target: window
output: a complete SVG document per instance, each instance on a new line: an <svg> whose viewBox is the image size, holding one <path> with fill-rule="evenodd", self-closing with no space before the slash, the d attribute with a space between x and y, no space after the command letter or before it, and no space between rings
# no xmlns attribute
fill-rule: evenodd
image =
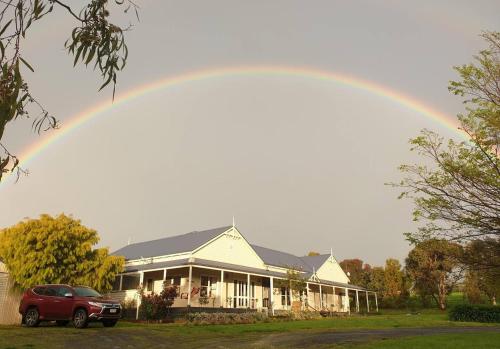
<svg viewBox="0 0 500 349"><path fill-rule="evenodd" d="M136 289L139 287L140 279L139 275L123 275L122 290L131 290Z"/></svg>
<svg viewBox="0 0 500 349"><path fill-rule="evenodd" d="M167 286L180 286L181 282L181 277L179 276L167 276L165 282Z"/></svg>
<svg viewBox="0 0 500 349"><path fill-rule="evenodd" d="M46 288L44 287L35 287L33 290L34 293L38 295L46 295Z"/></svg>
<svg viewBox="0 0 500 349"><path fill-rule="evenodd" d="M74 290L77 296L84 297L101 297L103 296L96 291L89 287L85 287L81 286L83 287L74 287Z"/></svg>
<svg viewBox="0 0 500 349"><path fill-rule="evenodd" d="M282 287L281 290L281 303L283 306L288 305L286 306L290 306L290 292L288 287Z"/></svg>
<svg viewBox="0 0 500 349"><path fill-rule="evenodd" d="M113 291L117 291L120 290L120 281L121 277L119 274L115 279L113 283L112 288Z"/></svg>
<svg viewBox="0 0 500 349"><path fill-rule="evenodd" d="M46 288L45 293L46 296L54 297L57 296L57 287L53 286L50 286Z"/></svg>
<svg viewBox="0 0 500 349"><path fill-rule="evenodd" d="M201 276L201 285L200 296L203 297L211 297L212 295L212 291L215 290L215 286L216 284L213 277L203 276Z"/></svg>
<svg viewBox="0 0 500 349"><path fill-rule="evenodd" d="M69 293L72 294L72 291L67 287L63 286L59 286L57 287L56 288L56 293L58 297L65 297L65 294Z"/></svg>
<svg viewBox="0 0 500 349"><path fill-rule="evenodd" d="M153 291L154 287L154 283L153 279L147 279L146 288L147 291Z"/></svg>

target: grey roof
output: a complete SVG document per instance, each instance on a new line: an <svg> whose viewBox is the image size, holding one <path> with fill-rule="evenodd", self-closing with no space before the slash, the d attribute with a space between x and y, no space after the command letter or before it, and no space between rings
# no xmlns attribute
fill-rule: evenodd
<svg viewBox="0 0 500 349"><path fill-rule="evenodd" d="M316 272L321 266L322 266L331 255L329 254L322 254L324 255L310 256L306 256L300 257L305 263L311 267L311 272L313 267Z"/></svg>
<svg viewBox="0 0 500 349"><path fill-rule="evenodd" d="M207 267L220 268L231 271L249 273L260 275L281 277L285 277L285 273L274 272L262 269L247 267L239 265L196 258L190 259L180 259L171 261L154 263L149 263L126 267L124 272L133 272L151 270L172 267L180 267L192 265L197 266L203 266Z"/></svg>
<svg viewBox="0 0 500 349"><path fill-rule="evenodd" d="M192 251L229 229L231 226L217 228L203 231L196 231L185 234L149 241L141 242L128 245L112 253L114 254L124 256L126 260L130 260L144 258L167 255Z"/></svg>
<svg viewBox="0 0 500 349"><path fill-rule="evenodd" d="M231 228L232 226L223 227L201 231L196 231L182 235L175 236L128 245L114 252L113 255L122 255L128 260L154 257L186 252L191 252L224 232ZM330 254L326 254L315 256L307 256L299 257L292 254L255 245L250 245L263 261L268 265L289 268L295 268L304 272L307 278L311 277L314 270L318 270L330 256ZM221 268L238 272L242 272L270 276L283 277L284 273L275 272L264 269L258 269L237 265L201 259L192 260L186 259L180 259L171 261L155 263L147 263L135 266L129 266L125 268L125 272L134 272L146 270L159 269L171 267L192 265ZM320 280L324 284L334 285L333 286L354 288L364 290L364 288L349 284Z"/></svg>
<svg viewBox="0 0 500 349"><path fill-rule="evenodd" d="M296 256L288 253L275 250L255 245L251 245L252 247L260 257L266 264L274 266L294 268L305 271L311 269L303 260Z"/></svg>

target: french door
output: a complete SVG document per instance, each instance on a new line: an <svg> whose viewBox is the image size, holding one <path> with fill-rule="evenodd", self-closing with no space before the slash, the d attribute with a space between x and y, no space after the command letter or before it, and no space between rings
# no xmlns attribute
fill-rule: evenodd
<svg viewBox="0 0 500 349"><path fill-rule="evenodd" d="M250 290L248 288L247 282L238 280L234 280L233 289L234 290L233 295L233 308L245 308L249 307L248 301L249 295L252 300L255 296L255 283L251 281ZM250 292L250 294L247 293Z"/></svg>

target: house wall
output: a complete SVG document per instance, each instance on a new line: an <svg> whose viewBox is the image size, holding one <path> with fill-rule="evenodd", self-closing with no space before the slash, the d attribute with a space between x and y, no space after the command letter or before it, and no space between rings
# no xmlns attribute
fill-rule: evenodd
<svg viewBox="0 0 500 349"><path fill-rule="evenodd" d="M348 283L349 279L345 273L335 259L329 258L316 272L317 277L320 279L344 283Z"/></svg>
<svg viewBox="0 0 500 349"><path fill-rule="evenodd" d="M265 269L265 264L239 232L234 228L220 235L213 240L194 252L192 256L196 258L204 259L249 267Z"/></svg>
<svg viewBox="0 0 500 349"><path fill-rule="evenodd" d="M174 277L180 277L180 284L177 297L174 301L172 307L186 307L188 304L188 294L191 290L191 298L190 302L192 307L220 307L231 308L235 306L234 299L234 280L247 284L247 274L224 272L224 282L221 284L221 275L220 271L193 267L191 289L189 287L189 268L167 269L167 281ZM254 295L251 299L250 303L250 307L254 309L262 309L264 299L267 298L269 303L269 287L263 287L263 277L251 276L249 282L254 284ZM144 285L147 286L148 279L153 280L154 289L150 291L145 289L145 294L160 293L163 286L163 271L159 272L144 272ZM201 282L202 276L211 277L213 283L210 291L209 304L200 304L201 286ZM114 291L109 295L113 298L122 301L138 300L138 294L136 289L130 290ZM236 307L242 307L246 308L247 304L240 306L236 301ZM280 296L275 296L277 302ZM276 292L280 290L275 288Z"/></svg>

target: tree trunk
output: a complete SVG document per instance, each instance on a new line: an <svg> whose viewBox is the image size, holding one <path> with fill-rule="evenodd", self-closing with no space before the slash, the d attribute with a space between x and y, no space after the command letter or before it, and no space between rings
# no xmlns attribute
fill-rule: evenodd
<svg viewBox="0 0 500 349"><path fill-rule="evenodd" d="M493 295L491 299L492 303L492 305L497 305L496 299L496 295Z"/></svg>
<svg viewBox="0 0 500 349"><path fill-rule="evenodd" d="M438 288L438 292L439 306L440 310L446 310L446 298L447 292L446 288L445 277L444 273L440 276L439 281Z"/></svg>

